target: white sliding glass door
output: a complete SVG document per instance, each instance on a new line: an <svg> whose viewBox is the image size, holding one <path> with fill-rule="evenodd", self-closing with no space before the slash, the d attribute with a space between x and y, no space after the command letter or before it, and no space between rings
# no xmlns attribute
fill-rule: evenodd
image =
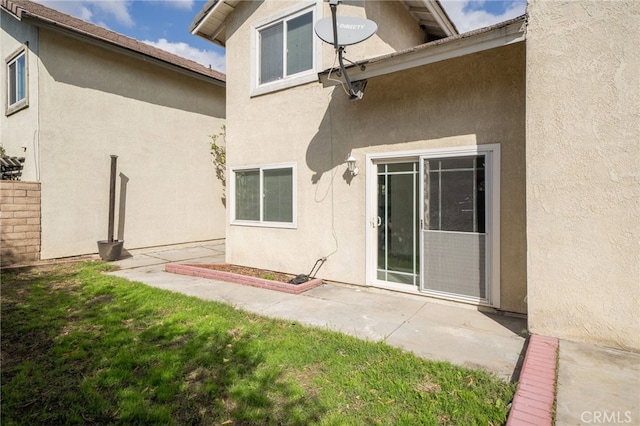
<svg viewBox="0 0 640 426"><path fill-rule="evenodd" d="M434 296L483 304L499 307L499 145L489 145L480 147L457 148L400 154L370 156L368 185L370 193L370 222L372 226L369 236L369 277L372 284L386 288L427 293Z"/></svg>

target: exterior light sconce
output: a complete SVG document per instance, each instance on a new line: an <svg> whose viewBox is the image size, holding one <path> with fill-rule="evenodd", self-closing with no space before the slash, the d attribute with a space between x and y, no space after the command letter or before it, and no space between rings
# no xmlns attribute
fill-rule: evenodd
<svg viewBox="0 0 640 426"><path fill-rule="evenodd" d="M356 176L359 172L359 170L356 166L356 160L354 156L350 154L346 161L347 163L348 169L352 176Z"/></svg>

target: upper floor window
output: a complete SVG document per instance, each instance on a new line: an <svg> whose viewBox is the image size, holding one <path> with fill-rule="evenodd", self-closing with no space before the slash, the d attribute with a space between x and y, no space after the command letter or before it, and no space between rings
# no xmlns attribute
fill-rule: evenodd
<svg viewBox="0 0 640 426"><path fill-rule="evenodd" d="M253 78L251 95L257 95L317 80L316 67L317 42L313 32L314 17L318 12L318 6L316 2L305 2L282 11L276 15L256 23L253 26L254 30L252 39L255 55L252 60Z"/></svg>
<svg viewBox="0 0 640 426"><path fill-rule="evenodd" d="M302 14L282 20L265 28L259 30L260 55L259 60L260 64L259 81L262 84L285 78L301 72L313 69L313 11L307 11Z"/></svg>
<svg viewBox="0 0 640 426"><path fill-rule="evenodd" d="M27 105L27 60L26 49L22 48L17 54L10 56L6 63L7 67L7 115L18 110Z"/></svg>

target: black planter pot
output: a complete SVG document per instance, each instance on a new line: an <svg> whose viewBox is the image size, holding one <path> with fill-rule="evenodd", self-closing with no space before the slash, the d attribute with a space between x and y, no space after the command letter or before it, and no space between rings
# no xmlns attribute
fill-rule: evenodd
<svg viewBox="0 0 640 426"><path fill-rule="evenodd" d="M121 255L124 241L122 240L117 240L111 241L105 240L101 240L97 242L98 246L99 254L102 260L109 261L114 261L119 259Z"/></svg>

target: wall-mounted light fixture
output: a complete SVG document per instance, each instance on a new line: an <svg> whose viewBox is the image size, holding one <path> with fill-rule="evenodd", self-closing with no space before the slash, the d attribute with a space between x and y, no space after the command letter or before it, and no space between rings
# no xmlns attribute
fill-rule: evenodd
<svg viewBox="0 0 640 426"><path fill-rule="evenodd" d="M349 155L349 156L346 161L347 163L348 169L352 176L356 176L359 172L359 170L356 166L356 159L353 155Z"/></svg>

